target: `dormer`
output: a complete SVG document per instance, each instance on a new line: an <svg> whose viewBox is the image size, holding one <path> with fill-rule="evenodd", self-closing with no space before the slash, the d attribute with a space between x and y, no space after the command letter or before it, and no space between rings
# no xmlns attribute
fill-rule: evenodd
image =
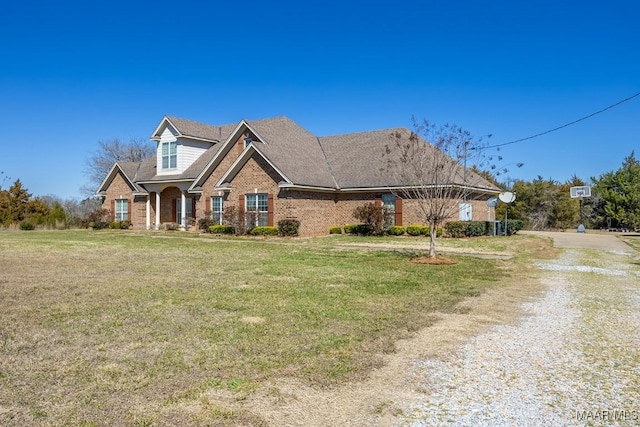
<svg viewBox="0 0 640 427"><path fill-rule="evenodd" d="M157 175L176 175L184 172L206 151L213 145L219 142L220 128L170 116L165 116L150 138L157 142Z"/></svg>

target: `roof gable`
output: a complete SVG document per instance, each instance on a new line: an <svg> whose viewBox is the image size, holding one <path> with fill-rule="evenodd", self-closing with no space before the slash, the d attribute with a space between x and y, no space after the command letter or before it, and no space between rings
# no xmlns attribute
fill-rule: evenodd
<svg viewBox="0 0 640 427"><path fill-rule="evenodd" d="M151 140L159 141L164 130L169 126L176 132L176 137L180 137L184 138L193 139L214 143L222 141L231 132L230 125L216 126L180 118L173 116L164 116L164 117L151 135Z"/></svg>
<svg viewBox="0 0 640 427"><path fill-rule="evenodd" d="M226 184L231 182L242 169L247 162L251 159L254 154L258 155L266 161L282 179L282 181L288 184L292 183L290 179L258 149L254 142L250 142L245 148L238 158L234 161L227 171L223 174L216 184L215 183L216 188L226 188Z"/></svg>
<svg viewBox="0 0 640 427"><path fill-rule="evenodd" d="M135 193L145 193L147 192L136 184L138 171L140 168L141 162L116 162L112 167L107 175L97 190L96 194L104 194L111 183L120 172L125 179L126 182Z"/></svg>

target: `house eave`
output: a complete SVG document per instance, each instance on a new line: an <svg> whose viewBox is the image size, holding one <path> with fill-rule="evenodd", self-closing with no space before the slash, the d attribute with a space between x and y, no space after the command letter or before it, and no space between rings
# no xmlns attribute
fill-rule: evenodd
<svg viewBox="0 0 640 427"><path fill-rule="evenodd" d="M366 187L351 187L341 188L339 192L353 192L357 193L366 192L375 192L386 191L390 192L409 191L418 191L421 189L426 189L438 187L448 187L452 186L459 187L464 190L472 192L491 194L497 194L501 191L495 189L491 189L479 187L463 186L456 184L447 184L443 185L424 185L402 186L388 186Z"/></svg>
<svg viewBox="0 0 640 427"><path fill-rule="evenodd" d="M163 184L178 183L191 182L194 180L192 179L169 179L167 180L156 180L138 181L137 184L145 185L146 184Z"/></svg>
<svg viewBox="0 0 640 427"><path fill-rule="evenodd" d="M279 188L283 190L298 190L305 191L328 192L337 192L341 189L330 187L317 186L305 185L296 184L288 182L282 182L278 184Z"/></svg>

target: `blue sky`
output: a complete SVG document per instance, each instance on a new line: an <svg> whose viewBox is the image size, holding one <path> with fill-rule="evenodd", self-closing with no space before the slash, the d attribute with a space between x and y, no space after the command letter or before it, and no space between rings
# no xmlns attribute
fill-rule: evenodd
<svg viewBox="0 0 640 427"><path fill-rule="evenodd" d="M490 144L499 144L534 135L583 117L640 92L640 30L637 22L640 4L634 1L585 2L571 1L357 1L311 1L301 2L132 2L11 2L3 7L3 22L0 26L0 123L3 133L0 154L0 170L12 179L5 187L18 177L32 194L81 198L80 187L87 184L85 162L102 139L148 138L165 113L217 125L284 115L319 136L411 125L411 117L461 125L477 136L492 134ZM499 153L510 170L507 177L530 180L539 175L563 182L575 174L584 179L619 168L625 156L640 146L640 96L586 120L537 138L503 147ZM517 161L526 163L520 170L508 165Z"/></svg>

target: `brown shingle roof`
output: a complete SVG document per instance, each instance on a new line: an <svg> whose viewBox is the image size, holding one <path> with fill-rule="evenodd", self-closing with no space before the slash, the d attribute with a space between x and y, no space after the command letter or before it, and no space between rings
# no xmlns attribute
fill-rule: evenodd
<svg viewBox="0 0 640 427"><path fill-rule="evenodd" d="M405 128L396 128L318 138L324 148L329 164L340 189L361 188L391 187L406 185L424 185L432 182L428 177L414 183L403 182L401 174L397 169L400 164L396 161L389 162L389 159L399 158L399 150L394 139L394 135L399 135L404 143L410 143L411 131ZM450 158L450 167L455 169L454 174L446 176L454 176L454 181L445 184L454 184L467 185L483 189L498 190L495 186L483 178L467 169L466 182L464 178L464 167ZM418 143L425 144L427 156L431 153L436 154L436 148L420 139Z"/></svg>
<svg viewBox="0 0 640 427"><path fill-rule="evenodd" d="M396 174L389 172L387 161L390 149L393 153L394 145L392 137L396 133L408 139L412 132L405 128L388 129L324 137L317 137L285 116L252 121L244 120L263 142L254 142L255 148L263 155L287 178L295 185L343 189L354 189L394 187L403 185ZM222 147L222 142L227 140L239 124L229 124L221 126L214 126L166 115L167 119L181 135L201 139L221 141L207 150L182 174L156 176L156 160L155 156L140 164L120 165L130 179L135 182L195 179L200 175ZM497 190L495 186L471 171L467 171L467 184L475 187ZM462 170L462 166L452 160L452 167ZM458 185L464 182L459 173Z"/></svg>
<svg viewBox="0 0 640 427"><path fill-rule="evenodd" d="M295 184L309 186L335 188L335 183L329 169L321 147L316 137L286 117L277 118L254 121L247 121L248 125L264 140L264 144L254 143L255 147L276 166L289 179Z"/></svg>
<svg viewBox="0 0 640 427"><path fill-rule="evenodd" d="M167 120L171 123L182 136L208 140L213 141L222 141L226 139L236 126L236 124L231 124L219 126L202 123L173 116L166 116Z"/></svg>

